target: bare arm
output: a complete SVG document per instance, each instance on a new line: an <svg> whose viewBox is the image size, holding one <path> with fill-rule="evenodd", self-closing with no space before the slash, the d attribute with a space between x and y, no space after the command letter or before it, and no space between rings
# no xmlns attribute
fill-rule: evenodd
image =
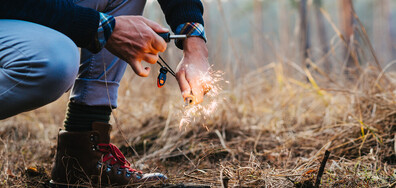
<svg viewBox="0 0 396 188"><path fill-rule="evenodd" d="M202 103L205 90L210 88L205 88L210 80L211 79L203 79L203 76L209 77L209 68L210 68L208 60L208 50L205 42L202 38L198 37L188 37L183 43L183 50L184 54L183 58L177 67L176 74L180 89L184 98L191 94L195 97L195 103Z"/></svg>

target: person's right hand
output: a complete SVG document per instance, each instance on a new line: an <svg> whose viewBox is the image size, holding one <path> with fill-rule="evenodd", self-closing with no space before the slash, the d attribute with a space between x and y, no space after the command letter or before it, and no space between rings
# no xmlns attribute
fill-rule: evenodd
<svg viewBox="0 0 396 188"><path fill-rule="evenodd" d="M149 63L154 64L158 61L158 52L164 52L167 46L166 42L156 33L165 33L170 31L162 27L158 24L141 16L119 16L115 17L116 25L113 32L105 45L106 49L129 64L137 75L144 77L148 76L151 68L147 67L143 68L141 61L143 60Z"/></svg>

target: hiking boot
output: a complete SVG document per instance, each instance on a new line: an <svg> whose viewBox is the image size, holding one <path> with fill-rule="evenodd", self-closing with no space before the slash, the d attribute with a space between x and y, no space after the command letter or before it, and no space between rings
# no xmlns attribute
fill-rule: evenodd
<svg viewBox="0 0 396 188"><path fill-rule="evenodd" d="M131 168L129 163L125 158L121 151L117 147L110 143L110 138L111 124L96 122L92 124L92 131L84 132L71 132L62 130L59 132L57 150L51 175L52 179L50 183L52 187L80 187L115 186L136 185L161 183L168 178L160 173L156 173L144 174L140 171Z"/></svg>

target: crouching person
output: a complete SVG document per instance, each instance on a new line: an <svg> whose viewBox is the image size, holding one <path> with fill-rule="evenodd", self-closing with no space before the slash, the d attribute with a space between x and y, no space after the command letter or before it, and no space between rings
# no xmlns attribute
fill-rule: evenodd
<svg viewBox="0 0 396 188"><path fill-rule="evenodd" d="M144 173L133 169L118 148L110 142L111 125L108 124L112 110L117 107L117 94L119 83L127 66L131 66L136 74L143 77L149 76L150 68L142 66L142 61L153 64L157 62L159 52L164 52L167 44L157 33L170 32L158 24L141 16L146 2L145 0L120 1L116 0L19 0L17 1L4 1L0 9L0 119L4 119L45 105L59 98L62 94L71 89L71 94L63 130L59 132L57 150L51 176L51 186L55 187L129 185L144 182L163 182L168 178L160 173ZM188 38L182 41L176 41L177 46L184 51L184 56L177 68L177 78L183 97L193 94L198 104L203 100L205 83L199 82L199 76L207 73L209 66L202 15L203 7L199 0L158 0L168 23L176 34L187 34ZM81 58L77 48L81 47Z"/></svg>

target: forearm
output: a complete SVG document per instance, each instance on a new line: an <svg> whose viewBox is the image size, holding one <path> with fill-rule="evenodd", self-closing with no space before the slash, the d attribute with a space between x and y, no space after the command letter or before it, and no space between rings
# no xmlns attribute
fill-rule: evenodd
<svg viewBox="0 0 396 188"><path fill-rule="evenodd" d="M204 25L203 14L203 6L201 1L199 0L158 0L159 4L161 5L161 9L163 10L167 22L171 27L172 31L175 32L177 27L181 24L183 24L187 22L192 22L199 23L203 25Z"/></svg>
<svg viewBox="0 0 396 188"><path fill-rule="evenodd" d="M92 9L82 7L75 5L72 1L62 0L5 0L0 7L0 19L15 19L29 21L52 28L64 34L70 38L80 47L87 48L92 51L96 51L93 49L89 49L95 39L98 30L99 16L99 12Z"/></svg>
<svg viewBox="0 0 396 188"><path fill-rule="evenodd" d="M208 58L208 50L205 42L202 38L198 37L189 37L183 41L183 45L184 47L183 52L184 56L196 56L204 58Z"/></svg>
<svg viewBox="0 0 396 188"><path fill-rule="evenodd" d="M204 29L203 12L203 6L200 0L158 0L165 15L167 22L171 27L173 32L177 34L183 34L187 35L187 39L183 40L176 40L176 46L181 49L183 49L183 58L177 67L176 71L176 75L182 95L185 100L193 96L193 103L197 104L203 101L203 97L209 88L207 86L210 79L203 78L203 76L207 77L209 72L210 66L208 62L208 50L206 44L206 38Z"/></svg>

